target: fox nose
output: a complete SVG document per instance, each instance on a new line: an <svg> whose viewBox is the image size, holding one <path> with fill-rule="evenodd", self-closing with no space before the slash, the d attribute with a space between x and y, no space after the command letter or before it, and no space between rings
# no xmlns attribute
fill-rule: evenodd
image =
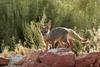
<svg viewBox="0 0 100 67"><path fill-rule="evenodd" d="M48 32L44 31L43 34L46 34Z"/></svg>
<svg viewBox="0 0 100 67"><path fill-rule="evenodd" d="M43 36L46 35L47 31L41 31L41 32Z"/></svg>
<svg viewBox="0 0 100 67"><path fill-rule="evenodd" d="M46 26L42 26L42 28L46 28Z"/></svg>

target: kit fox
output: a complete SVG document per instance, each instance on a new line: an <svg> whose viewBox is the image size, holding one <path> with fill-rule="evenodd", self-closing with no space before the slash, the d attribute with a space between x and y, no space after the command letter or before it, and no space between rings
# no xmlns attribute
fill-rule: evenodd
<svg viewBox="0 0 100 67"><path fill-rule="evenodd" d="M68 47L72 47L72 41L74 40L85 41L85 39L84 38L79 36L74 30L68 28L62 27L56 27L50 30L51 26L51 24L50 23L46 23L46 24L40 26L40 30L44 38L44 40L46 44L46 50L48 50L49 46L49 44L53 46L51 47L56 46L54 45L58 42L61 47L65 46L63 45L66 44L67 46Z"/></svg>

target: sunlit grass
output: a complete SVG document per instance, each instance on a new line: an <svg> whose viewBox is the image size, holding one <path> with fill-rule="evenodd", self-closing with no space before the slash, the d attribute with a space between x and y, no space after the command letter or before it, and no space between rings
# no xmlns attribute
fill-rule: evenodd
<svg viewBox="0 0 100 67"><path fill-rule="evenodd" d="M2 53L5 58L7 58L9 54L9 47L5 47Z"/></svg>

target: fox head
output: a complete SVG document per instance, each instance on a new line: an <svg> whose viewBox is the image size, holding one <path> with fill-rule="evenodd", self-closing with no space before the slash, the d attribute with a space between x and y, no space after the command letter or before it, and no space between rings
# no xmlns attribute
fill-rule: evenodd
<svg viewBox="0 0 100 67"><path fill-rule="evenodd" d="M44 23L40 25L40 30L43 36L47 35L50 31L51 25L51 21L47 22L49 23Z"/></svg>

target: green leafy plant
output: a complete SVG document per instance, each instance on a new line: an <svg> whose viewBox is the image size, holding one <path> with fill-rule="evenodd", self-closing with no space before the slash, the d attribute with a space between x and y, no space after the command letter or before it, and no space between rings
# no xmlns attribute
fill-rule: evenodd
<svg viewBox="0 0 100 67"><path fill-rule="evenodd" d="M27 24L29 23L25 24L24 31L24 33L25 39L29 46L35 48L36 49L43 48L44 42L43 38L38 27L36 26L38 25L33 22L30 23L32 24Z"/></svg>

